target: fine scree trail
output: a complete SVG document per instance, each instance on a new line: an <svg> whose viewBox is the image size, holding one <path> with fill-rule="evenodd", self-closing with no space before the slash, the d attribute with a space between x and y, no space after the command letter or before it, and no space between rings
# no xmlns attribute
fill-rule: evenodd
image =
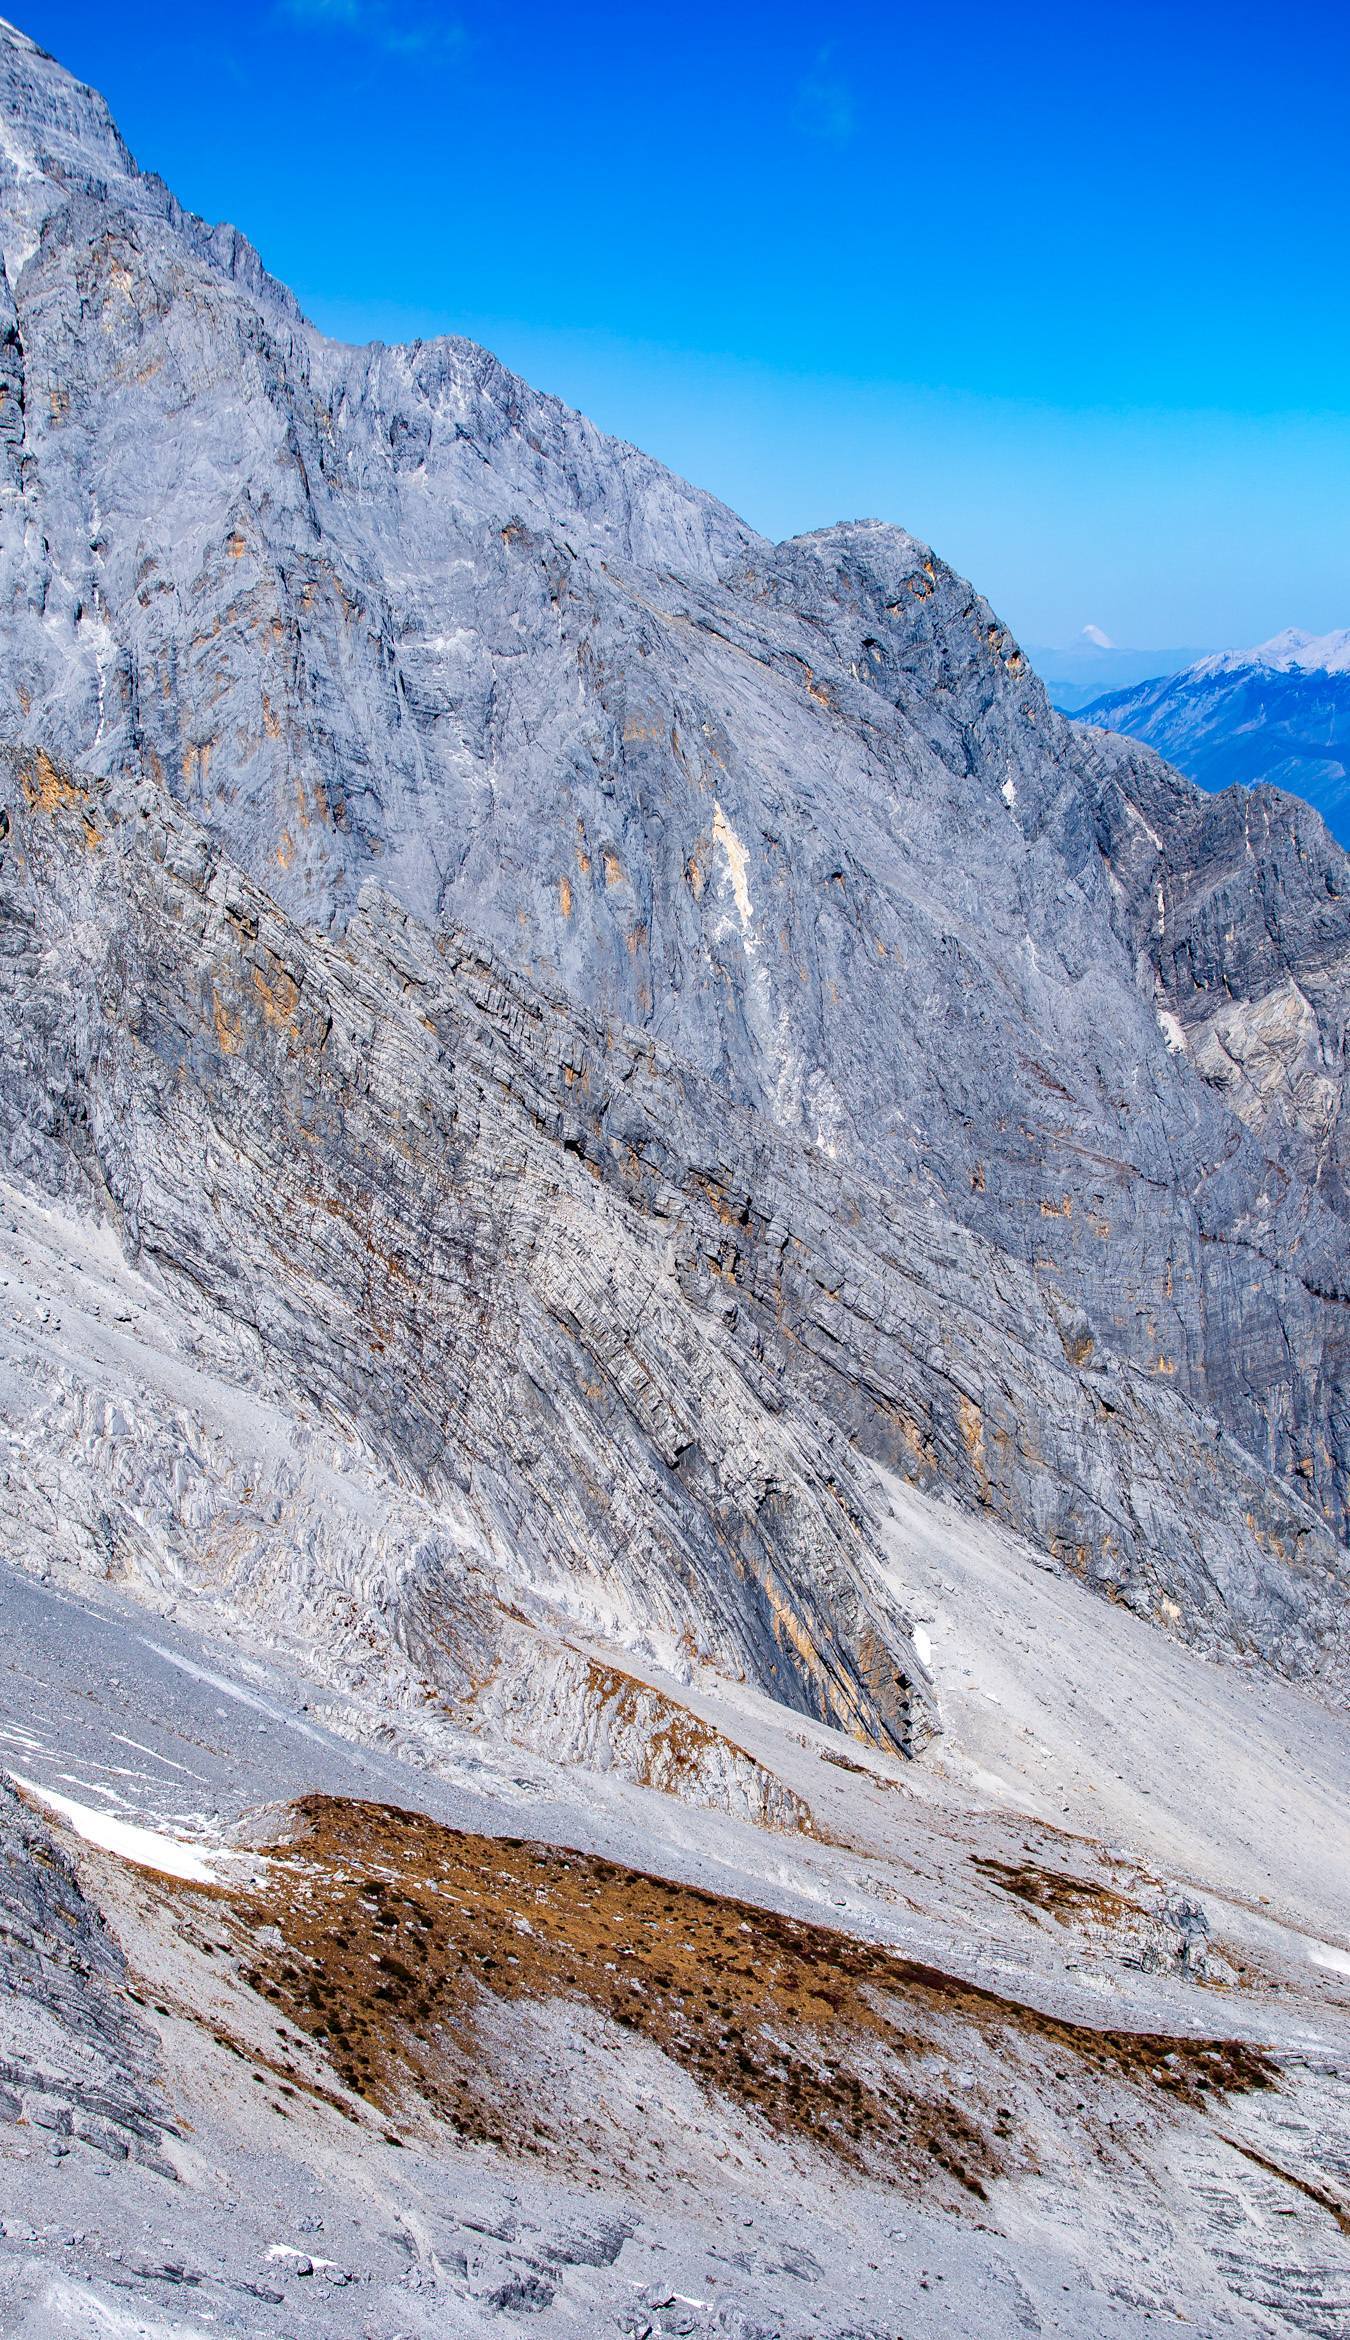
<svg viewBox="0 0 1350 2340"><path fill-rule="evenodd" d="M206 226L132 160L102 101L11 27L0 27L0 1481L0 2326L28 2340L206 2335L713 2334L736 2340L916 2340L963 2331L1129 2340L1165 2329L1336 2340L1350 2315L1350 1917L1345 1603L1350 1512L1350 861L1309 807L1269 786L1208 796L1140 744L1062 719L991 608L920 541L872 520L778 544L459 339L357 348L326 341L234 228Z"/></svg>

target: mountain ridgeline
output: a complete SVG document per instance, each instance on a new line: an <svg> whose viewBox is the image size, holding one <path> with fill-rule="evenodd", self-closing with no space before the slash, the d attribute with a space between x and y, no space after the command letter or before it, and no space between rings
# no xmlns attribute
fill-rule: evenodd
<svg viewBox="0 0 1350 2340"><path fill-rule="evenodd" d="M1293 628L1252 650L1205 657L1178 672L1074 703L1084 723L1131 736L1158 750L1209 791L1272 784L1308 799L1343 846L1350 843L1350 630L1316 638Z"/></svg>
<svg viewBox="0 0 1350 2340"><path fill-rule="evenodd" d="M456 1666L543 1589L893 1747L921 1741L932 1703L902 1603L879 1574L869 1457L1004 1521L1056 1563L1200 1646L1338 1686L1350 1491L1350 1295L1344 1041L1350 961L1350 864L1312 811L1271 789L1210 799L1143 747L1063 721L990 606L921 542L874 521L770 545L720 505L455 339L353 349L324 339L234 229L205 226L132 162L100 100L11 30L0 33L0 440L1 979L8 1035L0 1093L10 1175L107 1218L133 1259L184 1292L278 1401L329 1413L442 1510L439 1538L410 1556L396 1595L406 1632Z"/></svg>

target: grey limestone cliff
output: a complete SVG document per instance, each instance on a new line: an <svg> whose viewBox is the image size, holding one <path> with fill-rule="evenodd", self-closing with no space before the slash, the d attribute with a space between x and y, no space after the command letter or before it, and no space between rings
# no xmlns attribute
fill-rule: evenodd
<svg viewBox="0 0 1350 2340"><path fill-rule="evenodd" d="M902 1746L929 1720L923 1670L871 1562L877 1531L856 1450L995 1513L1091 1580L1201 1640L1339 1678L1338 1547L1294 1484L1272 1478L1168 1377L1121 1365L1029 1268L947 1214L923 1186L897 1196L773 1127L644 1035L598 1021L511 970L462 932L429 929L371 888L339 938L304 935L154 782L102 784L11 753L0 856L0 930L8 1046L1 1088L9 1158L29 1181L109 1210L130 1254L190 1290L238 1345L235 1371L354 1428L385 1465L441 1500L463 1551L487 1556L497 1602L560 1587L648 1623L790 1702ZM462 1644L473 1614L434 1549L403 1594L425 1644L428 1604L441 1607L441 1645Z"/></svg>
<svg viewBox="0 0 1350 2340"><path fill-rule="evenodd" d="M903 1742L923 1701L922 1671L872 1579L857 1447L985 1505L1091 1579L1198 1637L1329 1676L1350 1485L1345 1218L1338 1149L1346 956L1340 852L1281 813L1240 839L1167 767L1065 725L990 607L914 538L869 522L778 545L459 340L355 349L324 341L233 230L205 227L131 161L101 102L10 30L0 34L5 482L0 507L0 726L16 743L5 846L11 1162L27 1179L80 1182L141 1252L254 1333L260 1368L330 1403L426 1486L468 1489L518 1573L620 1575L726 1665ZM1278 983L1310 997L1315 1039L1250 1101L1192 995L1219 983L1251 1027ZM1158 884L1196 939L1224 870L1224 939L1179 961L1149 921Z"/></svg>

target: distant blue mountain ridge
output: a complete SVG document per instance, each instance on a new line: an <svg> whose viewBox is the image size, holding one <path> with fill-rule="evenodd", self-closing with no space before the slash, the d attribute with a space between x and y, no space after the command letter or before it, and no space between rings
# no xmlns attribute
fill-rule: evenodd
<svg viewBox="0 0 1350 2340"><path fill-rule="evenodd" d="M1267 783L1304 798L1319 812L1338 841L1350 849L1350 628L1316 637L1291 628L1256 648L1204 656L1183 669L1137 681L1084 702L1068 705L1051 677L1047 685L1056 704L1080 722L1131 736L1147 744L1208 791Z"/></svg>
<svg viewBox="0 0 1350 2340"><path fill-rule="evenodd" d="M1075 715L1100 697L1172 674L1195 663L1213 649L1214 645L1145 649L1118 646L1094 626L1088 626L1069 645L1053 648L1023 644L1054 705L1063 713Z"/></svg>

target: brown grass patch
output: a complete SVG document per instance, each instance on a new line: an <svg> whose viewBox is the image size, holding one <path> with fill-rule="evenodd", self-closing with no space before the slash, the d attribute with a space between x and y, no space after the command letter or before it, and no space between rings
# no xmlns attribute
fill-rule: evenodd
<svg viewBox="0 0 1350 2340"><path fill-rule="evenodd" d="M1057 2115L1077 2128L1121 2085L1188 2105L1273 2081L1269 2061L1243 2043L1102 2030L1059 2021L1025 2005L845 1935L561 1847L463 1833L399 1809L312 1796L296 1807L293 1838L270 1850L267 1889L237 1906L255 1949L248 1981L324 2049L345 2085L392 2118L415 2118L417 2105L472 2139L515 2150L554 2149L546 2076L502 2043L505 2008L566 2002L658 2049L702 2085L758 2116L778 2135L814 2145L850 2165L921 2177L951 2198L983 2197L990 2177L1036 2164L1026 2113Z"/></svg>
<svg viewBox="0 0 1350 2340"><path fill-rule="evenodd" d="M1140 1914L1138 1905L1109 1887L1028 1861L1009 1863L993 1857L971 1855L973 1865L1000 1890L1046 1912L1065 1924L1087 1915L1112 1924Z"/></svg>
<svg viewBox="0 0 1350 2340"><path fill-rule="evenodd" d="M21 769L19 776L25 800L30 810L51 814L64 807L79 807L87 801L88 790L62 771L44 751L39 749L35 754L32 764Z"/></svg>

